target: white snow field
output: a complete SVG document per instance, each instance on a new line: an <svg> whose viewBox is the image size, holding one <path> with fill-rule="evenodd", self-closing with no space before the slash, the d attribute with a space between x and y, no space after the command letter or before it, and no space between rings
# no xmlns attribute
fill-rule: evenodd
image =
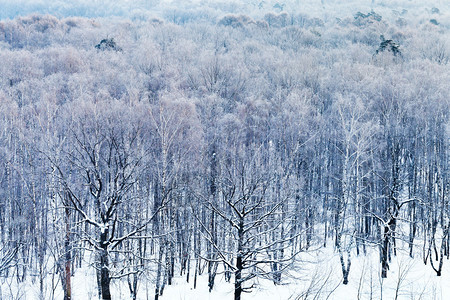
<svg viewBox="0 0 450 300"><path fill-rule="evenodd" d="M333 299L338 300L357 299L440 300L450 299L450 269L447 265L448 261L444 262L442 276L438 277L429 264L425 265L421 259L420 246L416 247L415 259L411 259L405 251L398 250L398 255L392 258L387 279L382 279L380 275L381 267L378 250L367 248L367 255L357 256L353 253L348 285L342 285L342 273L338 255L332 249L332 245L318 250L311 250L298 256L298 261L284 278L281 285L274 285L272 281L263 279L252 281L255 286L251 293L243 294L242 300L280 300ZM223 275L217 275L215 286L212 292L208 292L207 273L198 277L197 289L193 288L193 275L188 284L185 277L177 276L171 286L166 286L161 300L226 300L233 299L233 283L226 282ZM27 300L39 300L39 281L28 280L18 285L15 280L1 278L1 299L6 300L20 299ZM77 269L73 281L73 300L98 299L95 273L86 261L85 267ZM112 299L122 300L131 299L126 280L115 280L112 284ZM154 299L154 286L153 277L141 281L137 299ZM53 295L50 286L58 281L58 275L53 277L50 273L46 278L45 283L47 292L44 299L62 299L63 295L61 287L57 286Z"/></svg>

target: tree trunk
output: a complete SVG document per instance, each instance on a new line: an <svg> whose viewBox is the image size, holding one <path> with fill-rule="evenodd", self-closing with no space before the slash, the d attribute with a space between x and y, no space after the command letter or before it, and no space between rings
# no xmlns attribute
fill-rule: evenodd
<svg viewBox="0 0 450 300"><path fill-rule="evenodd" d="M103 300L111 300L110 285L111 280L109 270L109 264L107 244L107 240L108 230L104 230L100 235L100 241L101 249L99 254L100 264L100 284L101 296Z"/></svg>
<svg viewBox="0 0 450 300"><path fill-rule="evenodd" d="M65 210L65 220L66 226L65 231L66 229L65 246L65 262L63 288L64 286L64 300L71 300L71 259L70 238L70 227L69 220L70 212L68 207L66 207Z"/></svg>
<svg viewBox="0 0 450 300"><path fill-rule="evenodd" d="M389 244L389 233L390 229L388 224L384 229L384 238L382 248L381 262L382 266L381 275L382 278L387 278L387 272L389 269L388 258Z"/></svg>
<svg viewBox="0 0 450 300"><path fill-rule="evenodd" d="M241 278L242 274L242 259L241 255L238 255L236 265L237 269L235 273L235 285L234 296L234 300L241 300L242 286Z"/></svg>
<svg viewBox="0 0 450 300"><path fill-rule="evenodd" d="M127 279L128 279L128 284L130 292L130 295L132 300L136 300L137 298L137 291L138 275L136 274L132 274L134 275L129 275Z"/></svg>
<svg viewBox="0 0 450 300"><path fill-rule="evenodd" d="M242 277L243 263L242 264L243 247L244 229L244 225L243 220L241 220L239 225L238 236L238 240L237 257L236 262L235 281L234 300L241 300L242 288L242 280L241 282Z"/></svg>
<svg viewBox="0 0 450 300"><path fill-rule="evenodd" d="M157 269L156 279L155 290L155 300L158 300L160 292L160 286L162 267L162 261L164 248L163 247L164 243L162 239L160 241L160 246L158 258Z"/></svg>
<svg viewBox="0 0 450 300"><path fill-rule="evenodd" d="M341 267L343 274L343 284L346 285L349 283L348 278L351 265L351 254L350 249L348 249L346 250L347 254L347 265L345 265L344 256L344 254L342 250L341 239L341 235L340 233L338 234L337 247L339 254L340 259Z"/></svg>

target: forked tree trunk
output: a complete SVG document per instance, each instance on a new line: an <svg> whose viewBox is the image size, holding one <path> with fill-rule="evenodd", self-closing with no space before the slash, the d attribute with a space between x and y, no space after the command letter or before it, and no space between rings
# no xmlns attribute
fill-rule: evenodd
<svg viewBox="0 0 450 300"><path fill-rule="evenodd" d="M351 254L350 249L347 249L347 264L345 264L344 255L344 254L341 247L341 235L340 233L338 234L337 247L339 254L342 272L343 274L343 284L346 285L347 285L349 281L348 278L351 265Z"/></svg>

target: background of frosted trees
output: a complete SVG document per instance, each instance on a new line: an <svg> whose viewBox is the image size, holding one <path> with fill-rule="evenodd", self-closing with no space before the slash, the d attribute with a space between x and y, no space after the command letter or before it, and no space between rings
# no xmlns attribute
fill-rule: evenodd
<svg viewBox="0 0 450 300"><path fill-rule="evenodd" d="M292 269L301 267L295 256L316 247L334 247L342 267L343 284L347 283L353 257L377 248L382 277L389 277L389 262L399 249L428 264L440 275L449 256L449 101L450 87L448 25L436 21L440 13L436 11L419 22L406 13L390 20L374 12L357 12L342 19L310 17L306 14L268 13L257 19L242 14L204 15L202 20L185 11L173 11L165 20L142 16L140 20L116 19L58 18L48 15L33 15L0 22L0 275L21 282L31 277L39 282L42 297L49 298L55 285L62 285L66 299L71 299L71 276L84 264L96 270L99 295L109 300L111 280L127 280L131 297L135 297L140 283L151 282L156 300L175 277L182 276L196 287L198 275L207 274L210 290L219 276L235 284L235 299L240 299L241 292L251 290L255 278L267 278L280 285ZM113 38L118 47L94 48L104 38Z"/></svg>

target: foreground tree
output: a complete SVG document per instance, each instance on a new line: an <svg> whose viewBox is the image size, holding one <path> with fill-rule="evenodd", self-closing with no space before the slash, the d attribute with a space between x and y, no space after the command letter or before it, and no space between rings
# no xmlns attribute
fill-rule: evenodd
<svg viewBox="0 0 450 300"><path fill-rule="evenodd" d="M226 270L233 272L234 276L234 300L241 300L243 292L249 292L255 287L254 283L248 284L255 278L260 277L274 279L277 283L282 270L290 265L296 253L287 256L281 255L292 239L287 233L291 231L288 224L293 216L285 211L291 195L276 192L282 190L281 180L276 180L274 167L276 162L273 142L265 138L262 132L264 125L256 116L244 115L252 110L248 108L241 111L243 122L230 115L221 121L227 134L222 137L222 147L212 153L212 169L215 173L217 185L217 197L213 197L196 194L217 219L215 223L216 229L203 222L202 218L197 218L202 228L203 236L210 245L214 255L205 258L210 261L222 263ZM214 166L215 160L219 162L219 166ZM275 192L268 191L272 186ZM216 235L223 237L217 239Z"/></svg>
<svg viewBox="0 0 450 300"><path fill-rule="evenodd" d="M143 169L143 158L146 150L142 147L141 120L130 116L131 107L117 107L114 102L106 101L96 104L86 103L80 103L74 114L73 119L66 119L65 122L73 122L79 124L66 133L68 138L66 146L62 151L62 160L57 160L49 155L48 157L58 173L58 179L65 193L70 207L78 213L81 219L87 226L82 238L86 242L94 249L95 255L99 293L102 299L111 299L110 281L121 274L114 274L113 269L110 264L110 253L120 246L122 242L144 230L155 215L155 211L149 214L147 219L130 227L124 215L126 204L138 200L132 192L138 181L139 174ZM165 204L161 203L156 211ZM122 229L127 228L127 233Z"/></svg>

